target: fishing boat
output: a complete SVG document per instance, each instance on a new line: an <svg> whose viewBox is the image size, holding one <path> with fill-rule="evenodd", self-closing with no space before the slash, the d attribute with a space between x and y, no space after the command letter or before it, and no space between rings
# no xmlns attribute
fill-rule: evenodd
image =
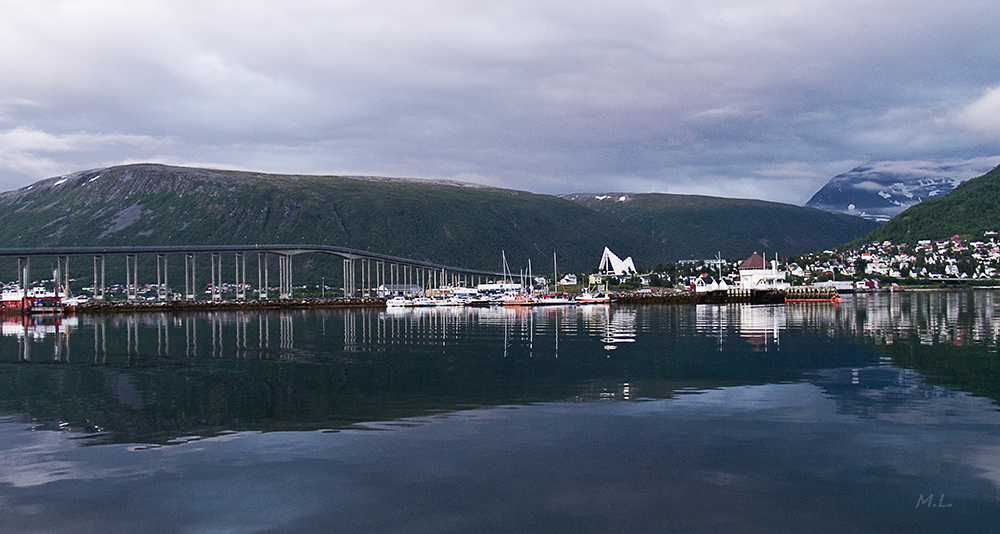
<svg viewBox="0 0 1000 534"><path fill-rule="evenodd" d="M583 304L606 304L611 302L610 296L604 293L586 291L574 298L575 302Z"/></svg>
<svg viewBox="0 0 1000 534"><path fill-rule="evenodd" d="M526 294L506 295L502 300L503 306L530 306L535 304L535 299Z"/></svg>
<svg viewBox="0 0 1000 534"><path fill-rule="evenodd" d="M40 288L32 288L26 293L19 288L14 289L5 289L0 296L0 309L6 312L19 313L59 313L63 311L62 299L53 292Z"/></svg>

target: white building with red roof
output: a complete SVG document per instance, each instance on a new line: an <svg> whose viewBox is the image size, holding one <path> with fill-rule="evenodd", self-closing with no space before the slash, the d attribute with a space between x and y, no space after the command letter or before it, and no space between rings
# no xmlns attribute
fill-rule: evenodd
<svg viewBox="0 0 1000 534"><path fill-rule="evenodd" d="M777 260L773 260L769 265L763 257L754 252L750 257L742 262L739 267L739 277L738 288L743 289L785 289L791 286L785 281L788 272L777 270Z"/></svg>

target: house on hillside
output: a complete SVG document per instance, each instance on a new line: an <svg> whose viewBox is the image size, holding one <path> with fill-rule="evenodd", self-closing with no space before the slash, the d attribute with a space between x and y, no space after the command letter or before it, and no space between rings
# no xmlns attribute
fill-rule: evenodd
<svg viewBox="0 0 1000 534"><path fill-rule="evenodd" d="M578 277L574 274L566 274L559 282L559 284L564 285L576 285L578 282Z"/></svg>
<svg viewBox="0 0 1000 534"><path fill-rule="evenodd" d="M768 265L764 258L754 252L750 257L742 262L739 267L739 281L737 285L740 289L784 289L791 286L785 280L788 272L777 270L777 260L774 260Z"/></svg>

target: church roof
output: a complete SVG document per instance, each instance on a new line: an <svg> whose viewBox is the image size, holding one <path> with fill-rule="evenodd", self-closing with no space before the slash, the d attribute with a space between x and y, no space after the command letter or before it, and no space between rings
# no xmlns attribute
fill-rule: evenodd
<svg viewBox="0 0 1000 534"><path fill-rule="evenodd" d="M750 257L742 262L739 267L739 270L764 269L766 268L766 262L761 256L754 252Z"/></svg>

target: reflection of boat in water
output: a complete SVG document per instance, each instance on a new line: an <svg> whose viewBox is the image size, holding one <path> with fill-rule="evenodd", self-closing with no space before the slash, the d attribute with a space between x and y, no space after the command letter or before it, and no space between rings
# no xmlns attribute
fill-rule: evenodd
<svg viewBox="0 0 1000 534"><path fill-rule="evenodd" d="M40 340L48 336L58 334L67 334L71 329L75 329L78 325L78 319L71 317L50 316L46 317L40 316L18 316L6 315L0 323L0 333L4 336L11 336L21 338L29 338Z"/></svg>
<svg viewBox="0 0 1000 534"><path fill-rule="evenodd" d="M785 302L824 302L841 303L843 300L836 292L830 297L806 298L787 298L786 296Z"/></svg>

